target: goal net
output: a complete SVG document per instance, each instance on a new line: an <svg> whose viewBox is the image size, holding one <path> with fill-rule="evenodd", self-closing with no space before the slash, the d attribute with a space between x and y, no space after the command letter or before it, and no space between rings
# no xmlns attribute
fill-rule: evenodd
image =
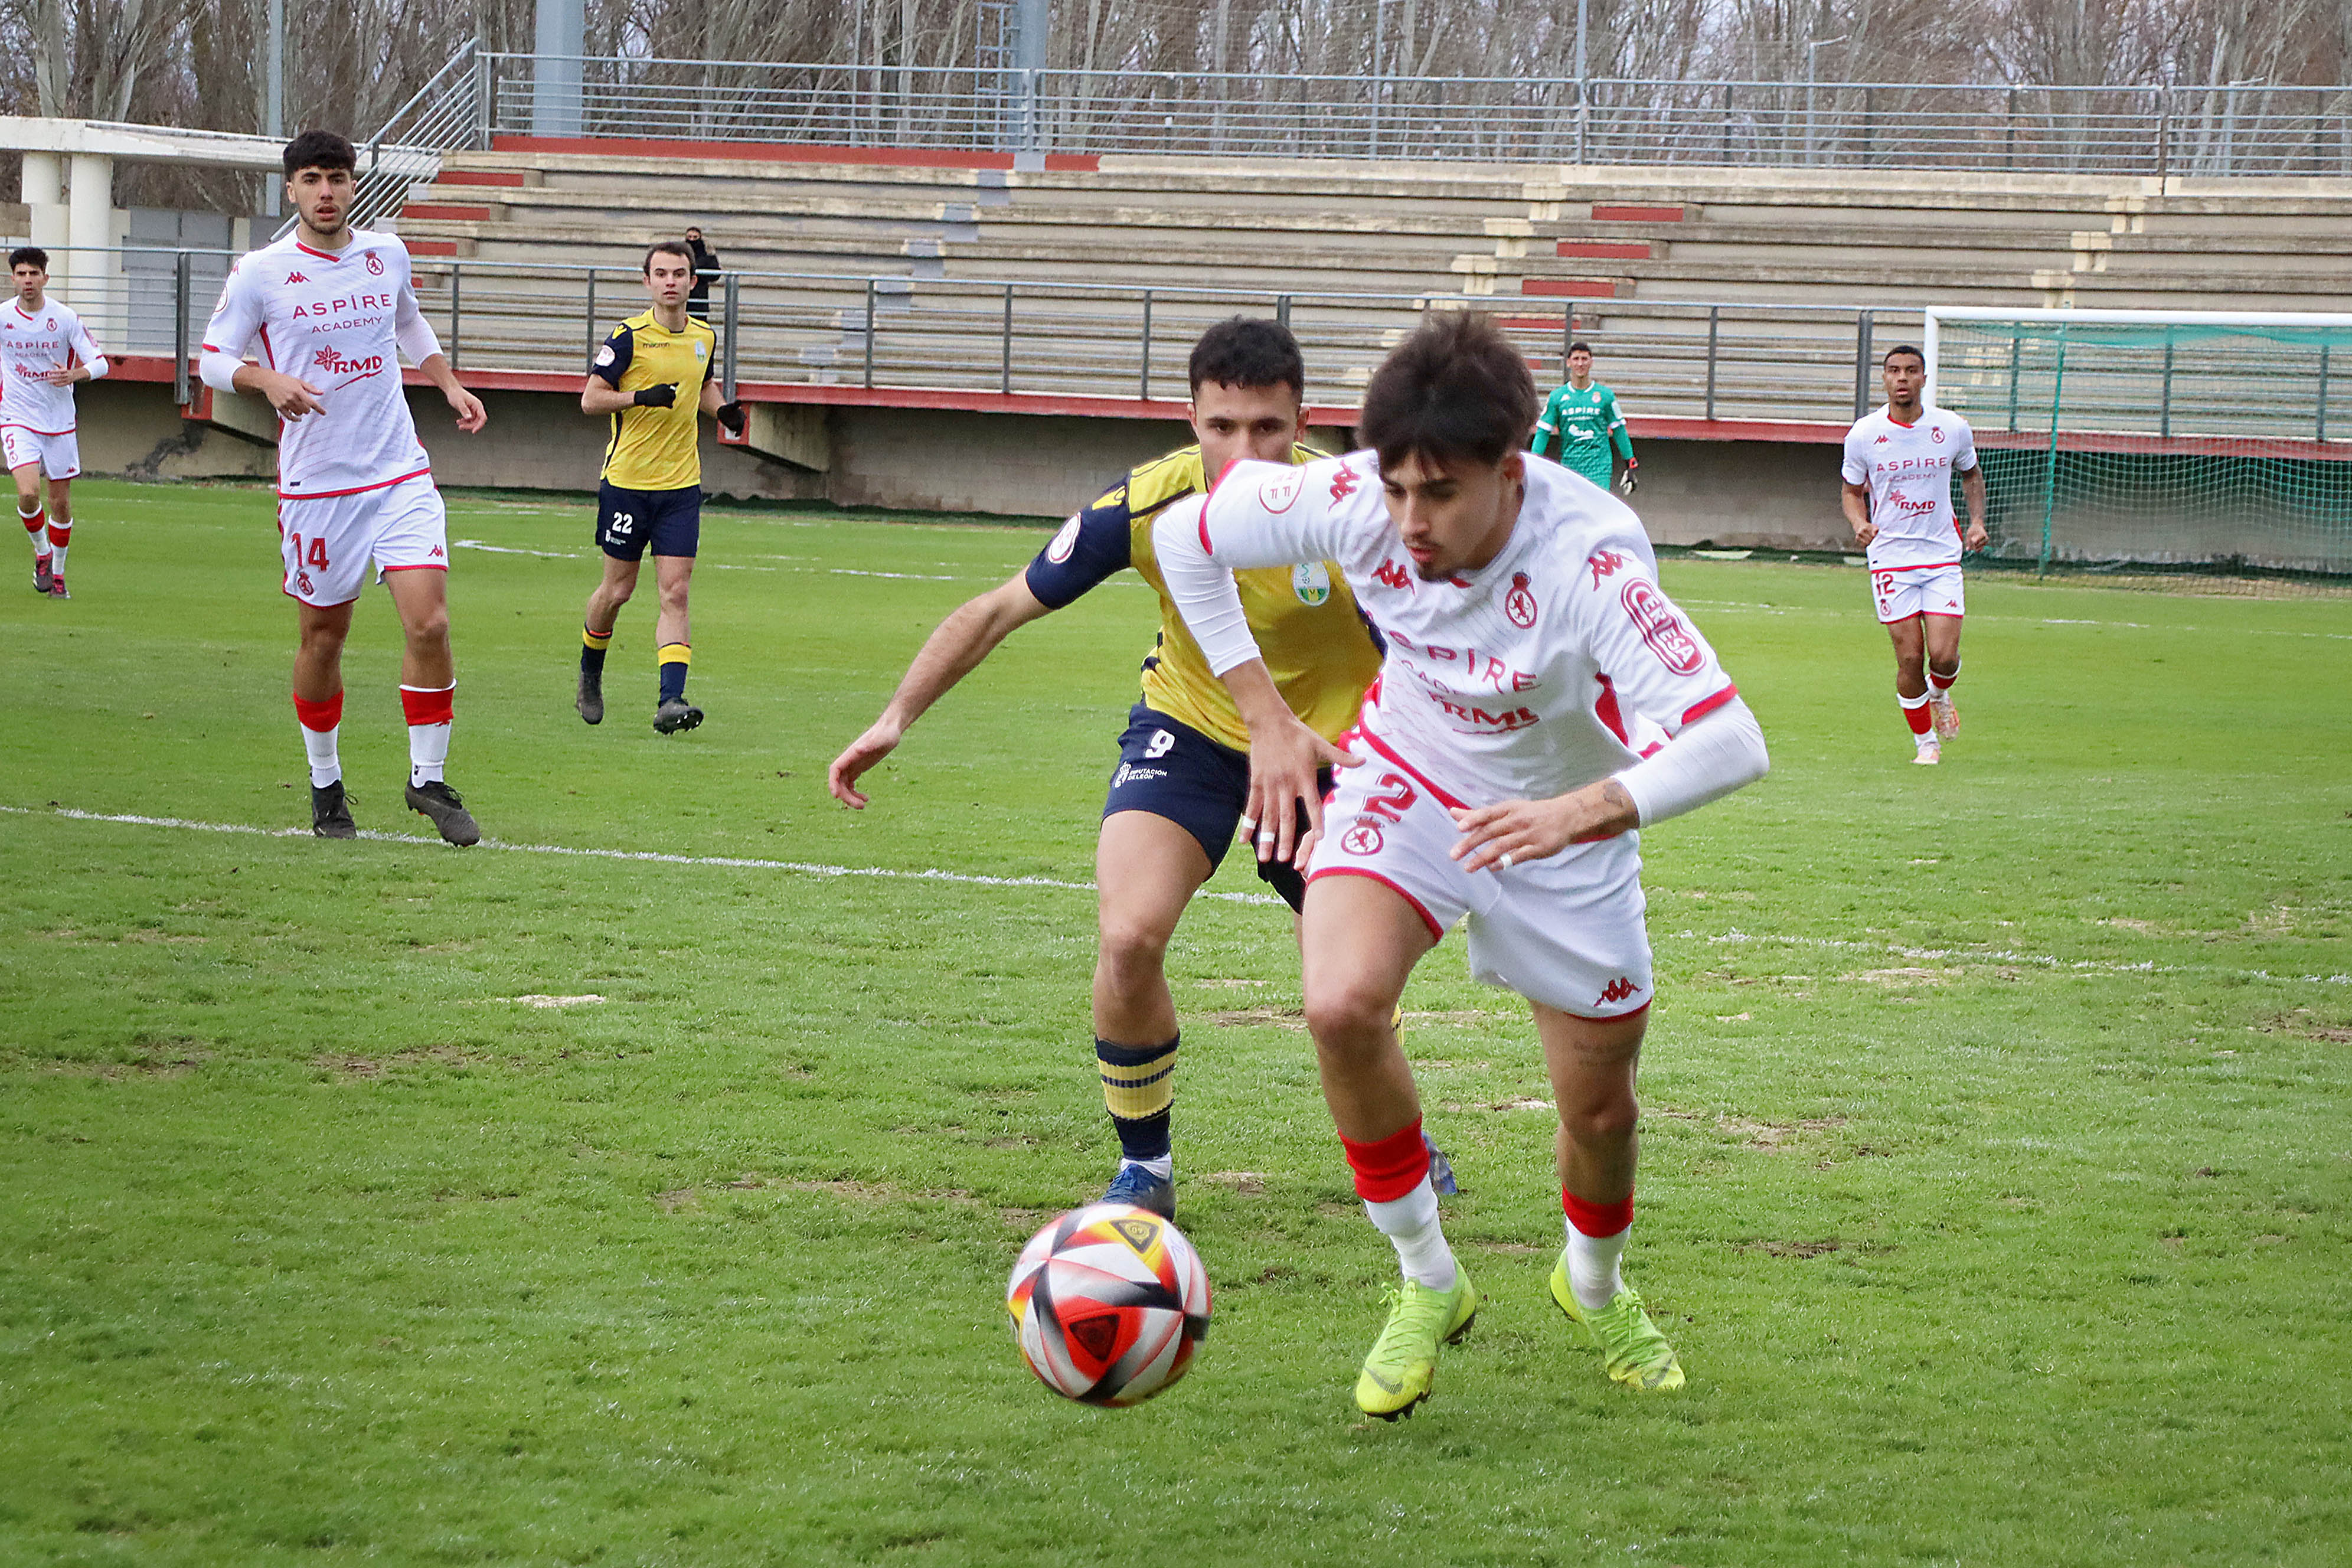
<svg viewBox="0 0 2352 1568"><path fill-rule="evenodd" d="M1930 401L1969 420L1987 479L1992 559L2036 568L2193 570L2352 578L2352 315L1963 310L1927 310L1925 341Z"/></svg>

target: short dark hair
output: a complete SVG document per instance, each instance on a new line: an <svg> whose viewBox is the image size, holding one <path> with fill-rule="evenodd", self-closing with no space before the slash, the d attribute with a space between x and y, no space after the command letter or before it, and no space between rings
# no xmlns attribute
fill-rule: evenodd
<svg viewBox="0 0 2352 1568"><path fill-rule="evenodd" d="M1522 446L1539 412L1536 387L1526 360L1488 314L1446 310L1427 313L1421 326L1392 352L1369 380L1359 418L1359 440L1375 449L1384 470L1415 455L1442 465L1463 461L1494 465Z"/></svg>
<svg viewBox="0 0 2352 1568"><path fill-rule="evenodd" d="M1208 382L1252 389L1286 384L1303 401L1306 374L1301 350L1288 328L1276 320L1235 316L1212 325L1193 346L1189 363L1190 387L1194 395Z"/></svg>
<svg viewBox="0 0 2352 1568"><path fill-rule="evenodd" d="M1896 356L1906 355L1919 360L1923 369L1925 364L1925 354L1919 347L1909 343L1898 343L1887 349L1882 357L1882 366Z"/></svg>
<svg viewBox="0 0 2352 1568"><path fill-rule="evenodd" d="M356 171L357 152L349 139L330 131L314 129L300 132L286 144L281 157L285 177L290 180L302 170L308 168Z"/></svg>
<svg viewBox="0 0 2352 1568"><path fill-rule="evenodd" d="M14 248L9 254L8 264L11 272L17 267L30 263L47 273L49 268L49 258L46 250L35 246L28 245Z"/></svg>
<svg viewBox="0 0 2352 1568"><path fill-rule="evenodd" d="M664 239L653 243L647 249L641 266L641 273L649 276L652 260L656 255L672 255L685 260L691 270L696 261L690 247L683 239Z"/></svg>
<svg viewBox="0 0 2352 1568"><path fill-rule="evenodd" d="M1563 357L1571 356L1580 352L1589 354L1593 353L1591 344L1583 341L1580 340L1570 343Z"/></svg>

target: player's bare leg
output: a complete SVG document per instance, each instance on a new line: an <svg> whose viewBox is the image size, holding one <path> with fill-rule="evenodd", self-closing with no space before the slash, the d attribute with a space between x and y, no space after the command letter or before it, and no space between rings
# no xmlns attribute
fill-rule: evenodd
<svg viewBox="0 0 2352 1568"><path fill-rule="evenodd" d="M404 797L411 808L428 817L447 842L464 847L479 841L480 830L460 798L442 777L452 730L455 677L448 634L446 573L431 569L390 572L384 577L403 625L402 699L410 733L411 770Z"/></svg>
<svg viewBox="0 0 2352 1568"><path fill-rule="evenodd" d="M1104 817L1097 843L1098 951L1093 983L1093 1027L1106 1103L1121 1142L1121 1164L1102 1201L1135 1204L1172 1218L1174 1201L1171 1124L1174 1068L1181 1037L1164 968L1166 950L1185 908L1213 871L1207 855L1192 834L1176 822L1151 812L1127 809Z"/></svg>
<svg viewBox="0 0 2352 1568"><path fill-rule="evenodd" d="M1959 727L1959 717L1949 692L1960 671L1959 644L1963 618L1958 615L1923 614L1927 690L1936 735L1939 742L1956 735Z"/></svg>
<svg viewBox="0 0 2352 1568"><path fill-rule="evenodd" d="M355 838L357 830L350 812L339 760L339 732L343 698L341 657L352 621L352 604L320 606L298 602L299 639L292 677L292 693L310 768L314 835L329 838Z"/></svg>
<svg viewBox="0 0 2352 1568"><path fill-rule="evenodd" d="M604 577L589 596L583 613L583 651L575 706L583 721L592 725L601 723L604 709L601 682L606 651L615 629L618 613L633 595L639 574L639 563L604 555Z"/></svg>
<svg viewBox="0 0 2352 1568"><path fill-rule="evenodd" d="M47 536L47 518L42 504L40 467L37 461L21 465L10 469L17 498L17 510L20 521L29 535L34 553L35 593L45 596L51 595L53 569L52 548Z"/></svg>
<svg viewBox="0 0 2352 1568"><path fill-rule="evenodd" d="M1589 1019L1536 1004L1533 1010L1559 1119L1556 1142L1557 1165L1567 1220L1567 1244L1550 1281L1555 1300L1600 1351L1612 1379L1648 1392L1681 1387L1685 1379L1671 1346L1649 1321L1639 1297L1622 1281L1621 1260L1630 1233L1638 1147L1635 1080L1648 1009L1618 1018Z"/></svg>
<svg viewBox="0 0 2352 1568"><path fill-rule="evenodd" d="M690 637L688 601L694 558L690 556L655 555L658 603L657 633L660 685L654 727L665 735L696 728L704 719L703 710L686 700L685 687L690 662Z"/></svg>
<svg viewBox="0 0 2352 1568"><path fill-rule="evenodd" d="M1915 741L1915 763L1931 764L1940 762L1940 750L1931 714L1927 668L1926 616L1914 616L1885 625L1895 650L1898 700Z"/></svg>
<svg viewBox="0 0 2352 1568"><path fill-rule="evenodd" d="M1383 1329L1363 1364L1354 1391L1360 1409L1388 1420L1406 1415L1431 1392L1439 1347L1467 1335L1480 1299L1444 1238L1413 1077L1400 1045L1394 1020L1406 979L1435 941L1417 910L1389 886L1360 876L1333 876L1309 883L1300 932L1305 1013L1317 1050L1321 1083L1369 1218L1393 1244L1403 1277Z"/></svg>

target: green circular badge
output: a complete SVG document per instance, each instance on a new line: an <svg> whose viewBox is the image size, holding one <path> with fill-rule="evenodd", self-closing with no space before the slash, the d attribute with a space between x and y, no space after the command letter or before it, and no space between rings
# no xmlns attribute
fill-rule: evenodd
<svg viewBox="0 0 2352 1568"><path fill-rule="evenodd" d="M1294 566L1293 576L1294 593L1301 604L1310 607L1322 605L1330 597L1331 584L1328 569L1322 562L1310 562Z"/></svg>

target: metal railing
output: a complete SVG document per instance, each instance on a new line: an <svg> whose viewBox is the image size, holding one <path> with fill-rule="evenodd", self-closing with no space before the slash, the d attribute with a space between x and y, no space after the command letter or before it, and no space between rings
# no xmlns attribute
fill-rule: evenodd
<svg viewBox="0 0 2352 1568"><path fill-rule="evenodd" d="M709 303L724 381L803 386L1171 401L1186 397L1189 350L1208 325L1237 312L1271 315L1290 324L1306 355L1312 404L1348 407L1391 343L1431 309L1492 310L1544 378L1551 376L1572 335L1593 339L1604 356L1603 375L1642 416L1830 423L1853 418L1876 398L1871 344L1891 331L1916 332L1921 311L1905 308L1505 299L1423 294L1248 289L749 271L726 273ZM462 371L582 375L604 334L646 305L637 269L421 258L413 261L417 295L452 363ZM182 404L194 394L185 371L232 258L226 252L130 248L114 252L111 272L72 260L87 276L58 289L84 312L105 352L179 356Z"/></svg>
<svg viewBox="0 0 2352 1568"><path fill-rule="evenodd" d="M1545 78L1425 78L948 68L583 57L576 121L581 136L1056 152L1630 165L1916 168L2130 175L2352 175L2352 87L2193 86L2055 87L1963 84ZM376 141L404 146L486 147L492 136L529 134L541 107L532 56L467 48L404 111L417 130L387 129Z"/></svg>

